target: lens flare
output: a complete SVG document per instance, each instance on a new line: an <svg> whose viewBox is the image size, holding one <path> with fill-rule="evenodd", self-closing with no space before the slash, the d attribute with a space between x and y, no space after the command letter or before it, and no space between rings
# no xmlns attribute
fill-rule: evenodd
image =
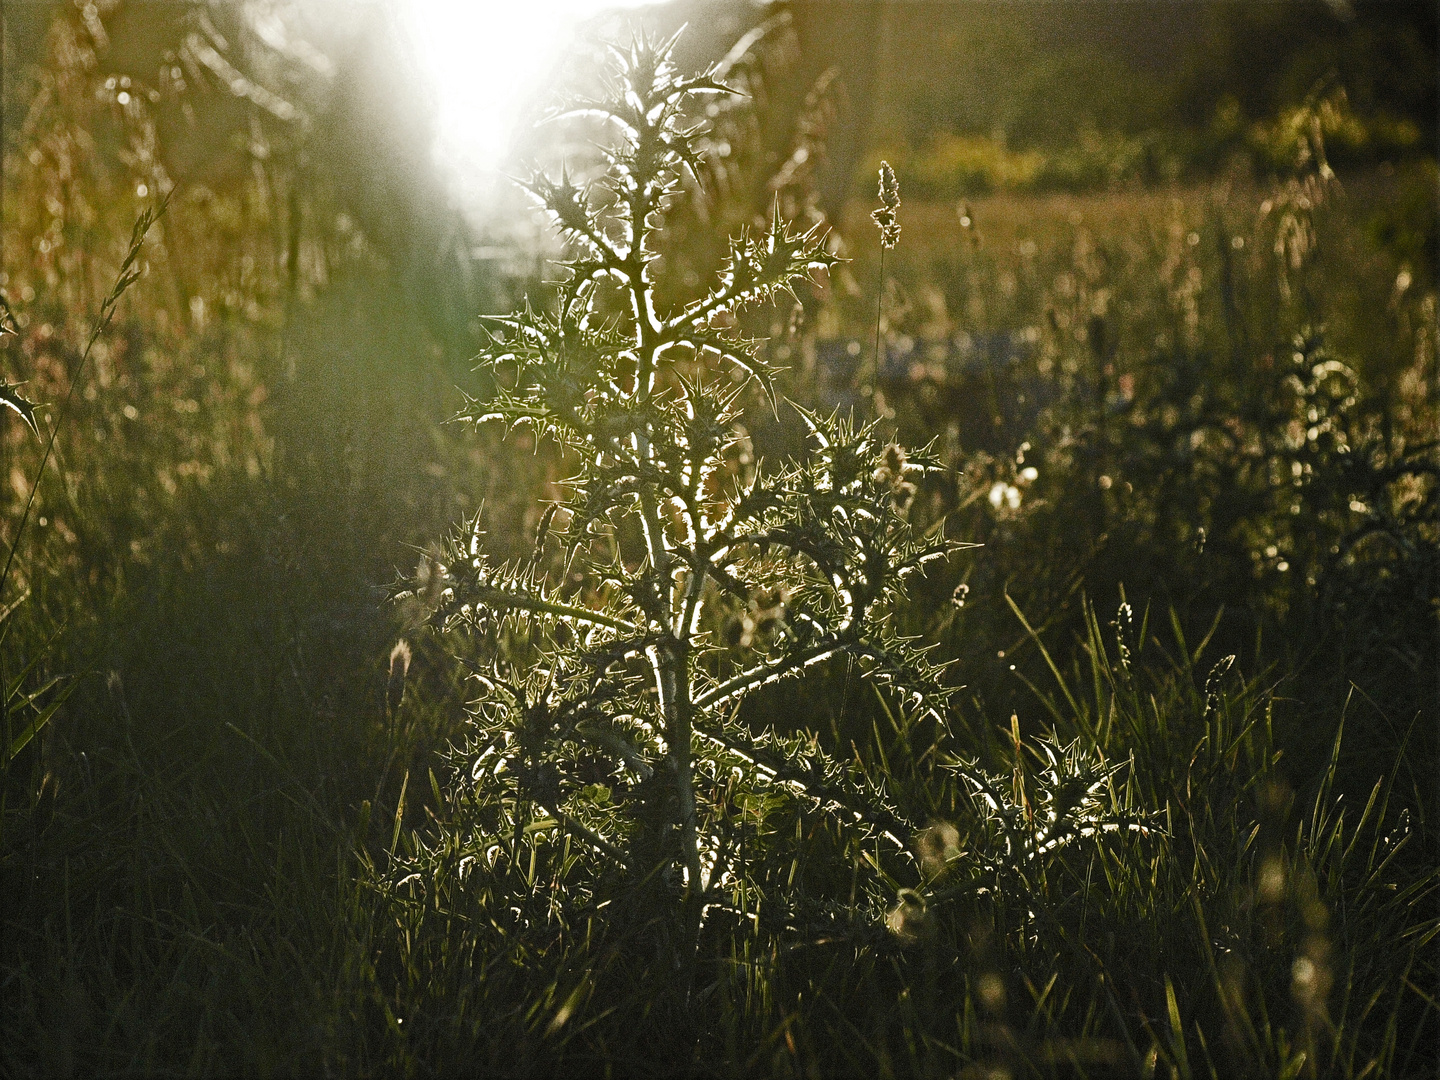
<svg viewBox="0 0 1440 1080"><path fill-rule="evenodd" d="M540 91L584 23L603 12L639 6L639 0L404 0L402 23L408 33L422 72L429 78L438 106L438 151L441 158L462 171L495 172L504 158L522 110Z"/></svg>

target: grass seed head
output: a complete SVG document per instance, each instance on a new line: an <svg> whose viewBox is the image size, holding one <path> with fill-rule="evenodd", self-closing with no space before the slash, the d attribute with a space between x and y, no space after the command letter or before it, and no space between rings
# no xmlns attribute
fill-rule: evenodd
<svg viewBox="0 0 1440 1080"><path fill-rule="evenodd" d="M898 242L901 229L898 223L897 211L900 204L898 180L893 169L887 161L881 161L879 173L879 196L881 204L871 215L881 232L881 245L885 250L893 249Z"/></svg>

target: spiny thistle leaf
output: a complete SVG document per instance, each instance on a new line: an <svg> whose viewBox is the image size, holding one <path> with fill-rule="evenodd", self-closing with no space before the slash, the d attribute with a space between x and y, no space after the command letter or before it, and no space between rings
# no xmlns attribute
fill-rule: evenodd
<svg viewBox="0 0 1440 1080"><path fill-rule="evenodd" d="M36 403L28 401L17 392L21 384L12 384L0 379L0 403L13 410L30 429L38 436L39 434L34 415Z"/></svg>

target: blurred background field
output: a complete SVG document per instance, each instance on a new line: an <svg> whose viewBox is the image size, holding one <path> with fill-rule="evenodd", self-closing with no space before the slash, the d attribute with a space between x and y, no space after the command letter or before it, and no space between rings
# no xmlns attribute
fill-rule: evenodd
<svg viewBox="0 0 1440 1080"><path fill-rule="evenodd" d="M3 7L3 298L0 531L9 560L0 598L0 672L5 698L0 997L4 1075L486 1074L1423 1076L1434 1069L1438 647L1435 5L1357 0L1239 4L699 0L613 11L561 3L513 32L499 4L33 1ZM692 1002L646 946L645 914L597 911L560 840L537 831L466 889L444 869L467 849L463 764L448 755L473 690L417 607L387 599L403 578L423 579L436 542L480 510L494 547L523 554L566 466L553 449L445 423L482 384L469 370L484 315L543 294L560 253L501 174L584 157L582 128L531 125L563 86L592 78L600 41L685 25L683 63L724 62L747 96L712 113L707 193L666 220L665 291L689 297L718 266L727 233L782 213L829 226L847 262L794 310L781 304L754 325L795 402L883 418L906 445L932 444L951 472L920 489L915 512L982 546L933 576L900 621L956 664L959 747L1027 785L1021 740L1073 738L1138 770L1130 805L1166 821L1164 848L1007 879L1004 904L947 908L909 936L859 912L843 932L800 917L719 936L708 990ZM834 751L913 779L923 758L838 669L751 705L753 724L814 731ZM854 892L819 823L796 810L767 855L817 905ZM753 453L768 460L801 451L798 416L757 402L744 418ZM490 56L514 115L466 136L467 72ZM140 212L167 197L109 327L85 349ZM882 157L900 174L902 239L879 270L873 178Z"/></svg>

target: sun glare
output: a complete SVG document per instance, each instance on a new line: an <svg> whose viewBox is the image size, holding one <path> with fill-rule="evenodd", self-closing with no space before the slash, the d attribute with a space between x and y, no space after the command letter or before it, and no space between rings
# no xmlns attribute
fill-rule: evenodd
<svg viewBox="0 0 1440 1080"><path fill-rule="evenodd" d="M509 148L521 110L531 100L586 20L605 11L638 6L646 0L405 0L404 19L421 67L431 81L439 105L439 155L451 165L480 179L475 173L494 174Z"/></svg>

